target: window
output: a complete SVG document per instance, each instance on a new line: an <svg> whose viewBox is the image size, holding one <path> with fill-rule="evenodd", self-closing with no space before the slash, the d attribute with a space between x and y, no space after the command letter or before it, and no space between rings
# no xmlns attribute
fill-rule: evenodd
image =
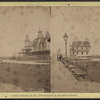
<svg viewBox="0 0 100 100"><path fill-rule="evenodd" d="M87 47L86 48L87 50Z"/></svg>
<svg viewBox="0 0 100 100"><path fill-rule="evenodd" d="M80 48L83 49L83 47Z"/></svg>
<svg viewBox="0 0 100 100"><path fill-rule="evenodd" d="M78 52L77 53L78 55Z"/></svg>
<svg viewBox="0 0 100 100"><path fill-rule="evenodd" d="M74 52L73 53L74 55Z"/></svg>
<svg viewBox="0 0 100 100"><path fill-rule="evenodd" d="M88 54L88 52L85 53Z"/></svg>

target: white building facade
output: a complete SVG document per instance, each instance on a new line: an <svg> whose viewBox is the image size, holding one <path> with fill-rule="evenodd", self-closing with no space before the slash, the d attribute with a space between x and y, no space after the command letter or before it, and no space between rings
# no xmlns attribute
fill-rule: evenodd
<svg viewBox="0 0 100 100"><path fill-rule="evenodd" d="M90 45L89 41L76 41L72 42L72 44L70 50L70 56L72 57L76 57L74 56L79 57L89 56L90 46Z"/></svg>

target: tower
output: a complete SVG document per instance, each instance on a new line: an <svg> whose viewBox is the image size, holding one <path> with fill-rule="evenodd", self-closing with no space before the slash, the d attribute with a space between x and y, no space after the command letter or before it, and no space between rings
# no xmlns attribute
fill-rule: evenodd
<svg viewBox="0 0 100 100"><path fill-rule="evenodd" d="M43 36L42 31L39 26L38 36L37 34L37 39L43 39Z"/></svg>
<svg viewBox="0 0 100 100"><path fill-rule="evenodd" d="M46 50L49 50L50 48L51 37L49 32L46 32L45 38L46 40Z"/></svg>
<svg viewBox="0 0 100 100"><path fill-rule="evenodd" d="M44 38L41 30L39 27L38 35L37 36L38 44L38 48L39 52L40 50L44 50L44 44L43 42Z"/></svg>
<svg viewBox="0 0 100 100"><path fill-rule="evenodd" d="M26 38L24 42L25 44L25 52L30 52L32 50L31 47L31 43L29 39L29 37L30 36L26 35Z"/></svg>

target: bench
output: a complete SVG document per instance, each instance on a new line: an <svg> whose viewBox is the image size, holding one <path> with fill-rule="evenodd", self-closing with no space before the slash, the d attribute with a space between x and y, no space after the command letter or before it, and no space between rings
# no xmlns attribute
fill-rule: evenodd
<svg viewBox="0 0 100 100"><path fill-rule="evenodd" d="M86 74L87 76L87 72L85 71L80 70L82 69L76 68L71 70L72 74L73 75L78 79L80 77L84 78L85 79Z"/></svg>
<svg viewBox="0 0 100 100"><path fill-rule="evenodd" d="M72 71L72 69L75 69L76 67L77 66L70 64L72 65L68 65L69 70Z"/></svg>

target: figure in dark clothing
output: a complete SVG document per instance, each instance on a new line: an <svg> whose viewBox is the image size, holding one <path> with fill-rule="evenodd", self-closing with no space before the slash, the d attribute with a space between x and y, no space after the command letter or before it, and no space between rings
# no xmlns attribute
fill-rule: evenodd
<svg viewBox="0 0 100 100"><path fill-rule="evenodd" d="M60 48L57 52L57 60L59 61L60 60L61 61L62 56L60 52Z"/></svg>

